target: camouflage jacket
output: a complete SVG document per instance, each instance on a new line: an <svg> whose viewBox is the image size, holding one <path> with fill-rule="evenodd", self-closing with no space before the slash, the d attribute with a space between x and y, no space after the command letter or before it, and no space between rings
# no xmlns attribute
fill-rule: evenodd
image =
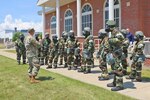
<svg viewBox="0 0 150 100"><path fill-rule="evenodd" d="M38 50L40 47L40 46L39 42L36 41L34 37L29 34L26 38L25 40L26 54L27 57L35 57L36 56L37 58L38 54Z"/></svg>

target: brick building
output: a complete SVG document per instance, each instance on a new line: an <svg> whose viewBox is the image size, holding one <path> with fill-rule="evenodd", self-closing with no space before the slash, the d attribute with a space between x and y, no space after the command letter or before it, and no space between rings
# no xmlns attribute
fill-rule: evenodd
<svg viewBox="0 0 150 100"><path fill-rule="evenodd" d="M64 30L68 32L68 31L73 30L75 31L77 37L82 38L82 31L86 26L90 27L94 36L97 36L99 29L104 28L105 28L105 24L108 19L112 19L115 20L119 29L125 28L129 28L132 33L133 33L138 30L140 30L144 32L146 37L150 37L150 32L149 28L150 24L150 0L38 0L37 6L42 6L43 10L42 11L43 31L44 33L47 32L51 34L56 34L61 37L61 34ZM51 7L48 10L47 7Z"/></svg>

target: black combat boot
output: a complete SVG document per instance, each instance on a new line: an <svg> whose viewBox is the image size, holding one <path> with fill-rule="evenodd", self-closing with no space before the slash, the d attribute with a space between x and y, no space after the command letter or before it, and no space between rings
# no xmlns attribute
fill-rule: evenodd
<svg viewBox="0 0 150 100"><path fill-rule="evenodd" d="M68 70L71 70L71 65L68 65Z"/></svg>
<svg viewBox="0 0 150 100"><path fill-rule="evenodd" d="M125 89L124 88L120 86L117 86L112 88L111 87L111 91L117 91Z"/></svg>
<svg viewBox="0 0 150 100"><path fill-rule="evenodd" d="M108 82L107 87L115 87L116 85L116 84L112 82L113 83L109 83Z"/></svg>

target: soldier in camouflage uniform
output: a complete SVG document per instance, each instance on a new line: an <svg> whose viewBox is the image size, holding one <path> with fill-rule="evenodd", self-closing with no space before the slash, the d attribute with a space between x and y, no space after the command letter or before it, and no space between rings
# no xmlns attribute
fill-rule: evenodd
<svg viewBox="0 0 150 100"><path fill-rule="evenodd" d="M78 67L81 66L81 56L80 51L81 53L80 46L80 42L77 42L77 48L75 48L75 52L74 56L75 54L74 65L76 69Z"/></svg>
<svg viewBox="0 0 150 100"><path fill-rule="evenodd" d="M74 69L75 71L76 67L74 65L74 55L75 49L77 46L77 40L75 39L74 32L75 31L71 30L68 35L68 38L66 46L67 44L67 58L68 70Z"/></svg>
<svg viewBox="0 0 150 100"><path fill-rule="evenodd" d="M124 58L122 61L123 70L123 74L126 75L127 75L127 69L128 65L127 61L128 55L128 48L130 44L128 39L127 36L127 31L124 29L122 29L121 32L122 33L124 37L122 49L125 57Z"/></svg>
<svg viewBox="0 0 150 100"><path fill-rule="evenodd" d="M46 32L45 37L42 41L42 46L41 50L42 52L42 57L40 62L42 66L43 64L44 66L44 59L45 61L45 65L49 64L48 63L48 61L49 57L48 59L49 53L49 49L51 41L49 37L49 33L47 33Z"/></svg>
<svg viewBox="0 0 150 100"><path fill-rule="evenodd" d="M59 53L60 61L59 65L63 65L63 61L64 51L65 46L64 42L65 42L63 37L62 36L59 40Z"/></svg>
<svg viewBox="0 0 150 100"><path fill-rule="evenodd" d="M133 60L131 67L131 72L129 76L125 78L129 79L133 79L133 81L137 82L141 82L142 81L141 74L142 68L142 64L145 60L145 56L143 52L144 46L144 41L143 43L144 35L142 31L137 31L135 34L135 41L136 41L134 49L131 57L129 58L132 60Z"/></svg>
<svg viewBox="0 0 150 100"><path fill-rule="evenodd" d="M49 63L47 69L52 68L52 63L53 65L54 70L56 67L57 69L58 56L59 56L58 51L59 47L59 43L57 38L59 38L55 35L52 36L52 41L50 45L50 50L51 50L49 58Z"/></svg>
<svg viewBox="0 0 150 100"><path fill-rule="evenodd" d="M24 42L24 38L25 38L23 34L22 34L18 37L20 38L16 40L18 41L15 42L15 44L17 55L17 61L20 66L21 55L22 56L23 64L26 64L26 51Z"/></svg>
<svg viewBox="0 0 150 100"><path fill-rule="evenodd" d="M114 78L112 83L107 84L108 87L114 87L110 89L113 91L118 91L123 89L124 88L123 85L123 65L122 67L123 52L122 47L124 38L122 34L117 30L115 28L115 22L111 20L110 19L107 23L107 27L106 32L111 32L111 36L108 41L109 43L110 52L111 52L114 58L114 62L112 66L112 67L114 70L112 71L114 75ZM109 58L110 57L106 58L109 59Z"/></svg>
<svg viewBox="0 0 150 100"><path fill-rule="evenodd" d="M65 65L64 66L65 68L68 67L67 62L67 45L68 33L64 31L62 34L62 37L64 41L64 50L63 54Z"/></svg>
<svg viewBox="0 0 150 100"><path fill-rule="evenodd" d="M98 36L100 40L101 38L101 42L99 50L97 54L97 58L99 58L99 67L102 71L102 72L101 76L98 77L100 81L101 80L108 80L109 78L107 66L106 57L109 52L109 48L108 37L108 33L104 30L106 29L102 29L99 31L99 35Z"/></svg>
<svg viewBox="0 0 150 100"><path fill-rule="evenodd" d="M35 38L36 40L41 46L39 49L38 47L38 52L37 52L39 60L40 62L41 60L42 54L41 47L42 49L41 39L42 41L42 39L39 34L35 34Z"/></svg>
<svg viewBox="0 0 150 100"><path fill-rule="evenodd" d="M37 75L39 71L40 67L40 63L38 57L38 53L37 55L38 51L38 50L40 47L39 41L38 43L33 36L35 31L33 28L28 30L29 33L27 37L26 38L25 44L26 50L26 54L29 64L28 72L29 78L31 83L35 83L40 82L34 78L37 76Z"/></svg>
<svg viewBox="0 0 150 100"><path fill-rule="evenodd" d="M82 64L83 64L79 70L77 71L80 72L84 72L82 73L86 74L91 72L91 68L93 65L93 58L92 60L94 49L94 45L93 36L89 35L92 34L90 32L90 28L89 27L85 27L83 33L83 34L85 37L85 39L83 43L83 47L82 58Z"/></svg>

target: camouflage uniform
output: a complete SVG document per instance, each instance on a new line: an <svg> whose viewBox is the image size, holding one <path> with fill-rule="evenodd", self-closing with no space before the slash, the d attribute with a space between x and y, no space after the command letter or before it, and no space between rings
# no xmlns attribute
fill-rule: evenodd
<svg viewBox="0 0 150 100"><path fill-rule="evenodd" d="M108 33L103 29L102 28L99 32L99 36L98 36L101 40L100 46L99 50L97 54L97 58L99 58L99 67L102 71L102 72L101 76L98 77L100 81L101 80L108 80L109 78L107 66L106 57L109 52L109 48L108 37Z"/></svg>
<svg viewBox="0 0 150 100"><path fill-rule="evenodd" d="M49 64L48 63L48 61L49 57L48 59L49 53L49 48L51 41L49 37L49 34L46 34L44 39L42 41L42 48L41 49L42 53L42 57L40 62L42 66L43 64L44 66L44 59L45 61L45 65Z"/></svg>
<svg viewBox="0 0 150 100"><path fill-rule="evenodd" d="M69 70L73 69L71 68L76 69L74 65L74 55L75 49L77 46L77 41L74 36L74 32L71 30L69 33L69 37L68 38L66 46L67 44L67 58L68 70Z"/></svg>
<svg viewBox="0 0 150 100"><path fill-rule="evenodd" d="M40 48L40 44L35 40L33 36L32 36L34 33L34 29L29 29L29 34L26 38L25 44L26 50L26 55L28 59L29 64L28 73L30 80L32 83L37 82L39 82L35 80L35 75L36 77L38 73L40 68L40 63L38 57L38 48ZM32 35L30 35L31 33Z"/></svg>
<svg viewBox="0 0 150 100"><path fill-rule="evenodd" d="M42 46L41 41L42 40L39 34L35 34L35 37L36 41L40 44L40 48L39 46L37 53L38 55L39 63L41 61L42 53L42 48L41 50ZM41 65L42 65L42 64L41 63Z"/></svg>
<svg viewBox="0 0 150 100"><path fill-rule="evenodd" d="M136 81L141 82L142 80L141 76L142 64L145 60L145 56L143 52L144 46L144 42L143 41L144 35L142 31L137 31L135 34L135 39L136 43L131 57L130 56L131 61L133 58L133 61L131 67L131 74L129 75L130 76L125 78L130 79L135 79L132 81Z"/></svg>
<svg viewBox="0 0 150 100"><path fill-rule="evenodd" d="M128 48L130 44L128 39L127 36L127 31L124 29L122 29L121 32L122 33L124 37L122 49L124 54L124 59L122 59L123 73L125 75L127 75L127 69L128 65L127 61L128 55Z"/></svg>
<svg viewBox="0 0 150 100"><path fill-rule="evenodd" d="M123 55L122 46L124 37L123 36L119 31L115 29L115 22L110 20L107 23L108 26L106 30L107 32L111 32L111 38L108 40L109 44L110 51L112 54L114 58L114 63L112 65L113 70L112 73L114 74L114 78L112 83L107 84L108 87L114 87L110 89L113 91L115 91L122 90L123 88L123 71L122 73L123 69L122 63ZM107 60L109 58L108 56Z"/></svg>
<svg viewBox="0 0 150 100"><path fill-rule="evenodd" d="M93 57L94 47L93 36L90 35L90 28L89 27L85 27L83 34L85 37L85 39L83 43L83 47L82 58L82 62L83 66L82 64L81 69L77 70L80 72L84 72L84 74L90 73L91 72L91 68L93 65Z"/></svg>
<svg viewBox="0 0 150 100"><path fill-rule="evenodd" d="M75 54L74 65L76 69L78 67L81 66L81 56L80 51L81 53L80 47L80 43L78 41L77 46L77 48L75 48L75 52L74 56Z"/></svg>
<svg viewBox="0 0 150 100"><path fill-rule="evenodd" d="M55 35L53 36L52 37L52 41L50 45L50 50L51 50L49 58L49 63L47 69L50 68L52 68L52 64L53 62L53 67L56 68L57 68L58 56L60 55L58 53L59 43L56 35Z"/></svg>
<svg viewBox="0 0 150 100"><path fill-rule="evenodd" d="M63 60L64 52L65 42L62 36L59 40L59 53L60 61L59 65L63 65Z"/></svg>
<svg viewBox="0 0 150 100"><path fill-rule="evenodd" d="M67 62L67 45L68 33L64 31L62 34L62 36L64 44L64 50L63 55L65 64L64 67L68 67Z"/></svg>
<svg viewBox="0 0 150 100"><path fill-rule="evenodd" d="M15 44L17 55L17 61L19 65L20 63L21 57L22 55L23 64L26 64L26 50L24 42L24 36L22 33L19 38L18 40L17 38L17 42L16 40Z"/></svg>

